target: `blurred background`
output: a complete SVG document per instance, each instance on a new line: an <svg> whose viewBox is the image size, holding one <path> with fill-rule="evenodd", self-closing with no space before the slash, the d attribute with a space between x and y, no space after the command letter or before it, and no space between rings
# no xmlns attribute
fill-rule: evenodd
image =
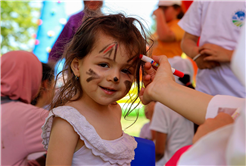
<svg viewBox="0 0 246 166"><path fill-rule="evenodd" d="M43 1L37 0L23 1L13 1L9 0L7 1L1 1L1 39L0 37L1 45L1 54L5 53L11 50L15 50L20 49L31 51L44 44L39 41L35 40L40 36L47 37L47 40L51 48L63 27L70 16L81 11L84 7L83 0L65 0L61 1L55 0ZM140 18L150 30L151 32L155 31L154 23L154 19L151 17L152 13L157 7L158 0L130 0L132 1L124 0L104 0L102 11L105 14L116 13L121 12L129 16L134 16ZM46 57L42 54L43 58L40 58L42 62L47 62ZM45 32L40 33L41 30L47 30L46 34ZM46 52L50 51L47 48ZM46 27L42 29L43 25ZM55 19L57 21L51 21Z"/></svg>

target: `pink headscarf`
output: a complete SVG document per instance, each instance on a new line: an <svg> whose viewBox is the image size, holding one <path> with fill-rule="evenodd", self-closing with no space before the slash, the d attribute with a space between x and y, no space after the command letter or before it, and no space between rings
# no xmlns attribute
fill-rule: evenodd
<svg viewBox="0 0 246 166"><path fill-rule="evenodd" d="M1 60L1 96L6 96L13 100L20 100L26 103L30 103L32 99L36 96L39 90L41 84L42 74L42 67L41 63L38 59L33 53L25 51L11 51L7 53L2 55Z"/></svg>

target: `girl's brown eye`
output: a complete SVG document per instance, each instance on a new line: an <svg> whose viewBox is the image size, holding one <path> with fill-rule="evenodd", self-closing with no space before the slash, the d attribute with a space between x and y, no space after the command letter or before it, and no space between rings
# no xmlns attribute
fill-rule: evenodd
<svg viewBox="0 0 246 166"><path fill-rule="evenodd" d="M122 72L128 74L132 74L130 70L126 69L122 69L124 70L121 70Z"/></svg>
<svg viewBox="0 0 246 166"><path fill-rule="evenodd" d="M104 63L100 63L102 64L97 64L100 66L105 68L109 67L108 64Z"/></svg>

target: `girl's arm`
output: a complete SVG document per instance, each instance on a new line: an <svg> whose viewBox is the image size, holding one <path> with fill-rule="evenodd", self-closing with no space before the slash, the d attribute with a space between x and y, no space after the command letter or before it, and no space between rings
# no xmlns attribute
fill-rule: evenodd
<svg viewBox="0 0 246 166"><path fill-rule="evenodd" d="M141 90L140 94L140 98L143 104L147 104L151 101L158 101L180 114L186 118L199 125L204 122L207 109L209 103L213 96L188 88L175 82L171 69L171 67L166 56L154 56L153 58L156 62L160 64L155 74L155 70L152 68L150 63L145 63L145 72L149 74L143 77L143 80L146 87Z"/></svg>
<svg viewBox="0 0 246 166"><path fill-rule="evenodd" d="M159 161L164 155L165 148L166 142L167 134L156 131L155 134L156 132L155 137L155 149L156 157L156 161Z"/></svg>
<svg viewBox="0 0 246 166"><path fill-rule="evenodd" d="M159 8L155 10L153 14L156 16L157 30L157 32L159 40L163 41L164 42L170 42L175 41L175 35L173 31L169 28L166 22L166 21L163 10Z"/></svg>
<svg viewBox="0 0 246 166"><path fill-rule="evenodd" d="M60 118L56 117L55 117L53 122L48 149L47 154L46 166L47 165L70 165L72 164L72 160L79 137L70 124L66 121Z"/></svg>

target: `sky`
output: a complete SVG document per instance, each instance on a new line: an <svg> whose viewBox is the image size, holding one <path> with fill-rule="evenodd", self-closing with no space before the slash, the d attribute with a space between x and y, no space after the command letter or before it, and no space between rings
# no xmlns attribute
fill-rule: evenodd
<svg viewBox="0 0 246 166"><path fill-rule="evenodd" d="M152 15L153 11L157 8L158 0L104 0L104 3L102 8L102 12L105 14L122 12L122 13L127 15L128 16L135 16L140 19L143 24L149 29L153 23ZM71 15L76 13L83 9L84 6L82 0L65 0L66 5L66 12L68 16L72 16Z"/></svg>

